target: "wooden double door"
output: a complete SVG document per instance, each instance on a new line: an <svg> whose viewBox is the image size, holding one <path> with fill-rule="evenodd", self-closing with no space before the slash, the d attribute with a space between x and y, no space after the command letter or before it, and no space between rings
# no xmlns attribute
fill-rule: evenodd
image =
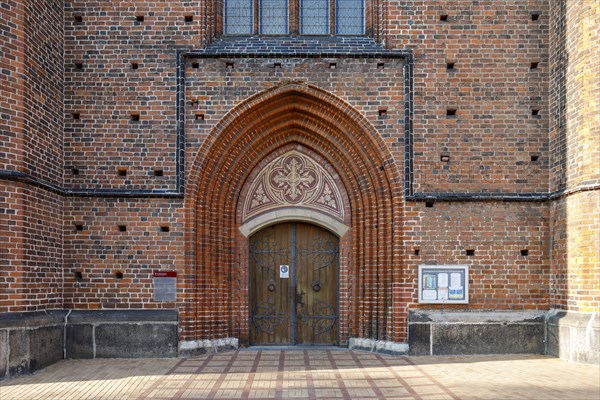
<svg viewBox="0 0 600 400"><path fill-rule="evenodd" d="M338 345L338 283L339 241L337 237L328 231L317 226L296 222L270 226L254 234L250 239L250 337L251 345Z"/></svg>

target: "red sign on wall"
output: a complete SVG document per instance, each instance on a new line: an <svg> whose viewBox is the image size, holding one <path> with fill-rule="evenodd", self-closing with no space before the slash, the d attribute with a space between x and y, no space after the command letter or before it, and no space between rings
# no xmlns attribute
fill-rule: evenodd
<svg viewBox="0 0 600 400"><path fill-rule="evenodd" d="M154 271L154 278L173 278L177 277L177 272L175 271Z"/></svg>

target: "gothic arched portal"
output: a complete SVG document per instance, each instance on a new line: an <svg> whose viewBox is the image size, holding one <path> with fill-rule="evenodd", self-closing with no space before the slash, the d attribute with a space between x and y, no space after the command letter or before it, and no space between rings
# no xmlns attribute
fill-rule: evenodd
<svg viewBox="0 0 600 400"><path fill-rule="evenodd" d="M288 221L302 221L323 227L339 236L339 345L344 346L353 337L400 342L406 341L406 309L401 299L401 180L392 156L376 130L368 120L347 103L332 94L306 84L288 83L271 89L252 97L229 112L216 126L204 143L191 168L191 178L186 192L188 273L182 283L186 289L181 311L182 341L191 341L236 338L243 345L250 342L249 311L249 236L267 226Z"/></svg>

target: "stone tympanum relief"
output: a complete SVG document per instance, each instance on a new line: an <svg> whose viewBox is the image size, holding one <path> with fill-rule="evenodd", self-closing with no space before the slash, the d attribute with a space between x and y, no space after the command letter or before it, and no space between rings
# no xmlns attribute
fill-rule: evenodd
<svg viewBox="0 0 600 400"><path fill-rule="evenodd" d="M318 210L341 220L345 219L341 194L331 174L314 160L304 154L294 150L286 153L276 158L266 165L256 176L250 186L243 208L243 220L245 221L261 213L284 207L300 207Z"/></svg>

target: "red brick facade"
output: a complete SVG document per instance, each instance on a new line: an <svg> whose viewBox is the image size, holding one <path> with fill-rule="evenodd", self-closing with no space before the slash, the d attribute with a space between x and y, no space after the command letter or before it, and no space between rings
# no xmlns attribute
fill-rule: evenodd
<svg viewBox="0 0 600 400"><path fill-rule="evenodd" d="M181 341L237 337L243 345L248 341L248 238L241 233L240 207L249 175L274 155L293 148L329 165L348 197L348 231L340 240L340 346L353 337L407 342L409 309L600 311L600 173L599 68L600 8L590 1L366 1L366 29L374 47L361 50L346 43L340 53L334 38L322 38L321 53L285 49L287 37L267 40L277 46L271 55L245 47L239 55L222 47L222 1L171 2L15 0L4 2L1 12L0 183L0 313L61 309L178 309ZM471 266L469 305L418 305L417 300L417 266L421 264L465 264ZM153 301L153 270L178 271L177 302Z"/></svg>

